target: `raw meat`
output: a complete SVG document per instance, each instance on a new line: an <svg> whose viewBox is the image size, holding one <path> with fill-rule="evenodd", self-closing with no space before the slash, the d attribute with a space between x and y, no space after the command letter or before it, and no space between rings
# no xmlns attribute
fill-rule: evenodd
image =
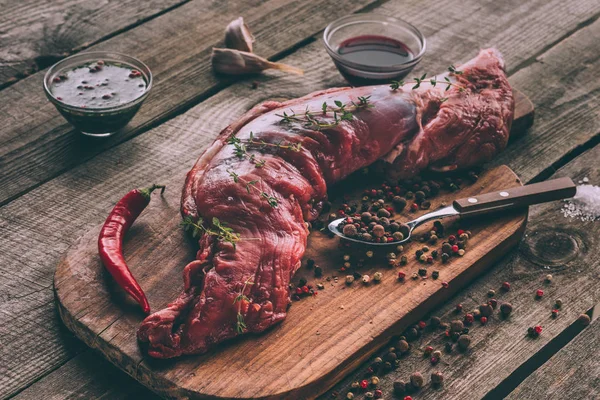
<svg viewBox="0 0 600 400"><path fill-rule="evenodd" d="M206 234L200 238L198 256L184 270L185 291L166 308L146 317L138 332L139 341L147 344L150 356L162 358L205 352L216 344L246 332L261 332L284 319L290 302L289 282L298 268L307 243L308 230L305 223L317 217L329 185L382 158L391 164L390 169L395 177L409 177L424 169L450 170L472 166L489 160L506 146L513 116L514 102L511 88L507 80L501 55L495 49L487 49L459 68L463 74L438 75L437 80L441 82L445 76L465 90L453 86L445 92L446 85L424 83L414 91L411 83L393 91L388 85L354 88L337 88L314 93L285 103L269 102L258 105L223 131L214 143L206 150L188 174L183 191L181 209L183 216L196 219L201 216L207 225L215 217L242 236L236 246ZM308 128L300 122L282 120L282 112L302 114L307 110L319 112L324 102L333 107L336 100L348 105L368 96L372 107L356 109L352 118L328 128ZM244 155L239 155L228 141L233 135L244 142L249 140L302 145L297 150L247 145L247 152L266 162L260 169ZM273 208L260 192L275 197L278 206ZM333 112L319 117L320 122L333 122ZM246 184L252 180L256 189L248 190ZM240 177L234 182L231 171ZM244 325L238 324L238 313Z"/></svg>

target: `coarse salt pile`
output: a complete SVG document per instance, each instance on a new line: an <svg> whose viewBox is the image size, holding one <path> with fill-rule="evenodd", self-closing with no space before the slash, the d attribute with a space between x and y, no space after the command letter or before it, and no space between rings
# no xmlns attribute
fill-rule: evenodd
<svg viewBox="0 0 600 400"><path fill-rule="evenodd" d="M585 184L577 186L577 192L574 198L564 201L566 202L561 211L565 217L573 218L577 218L583 221L593 221L600 220L600 187L598 186Z"/></svg>

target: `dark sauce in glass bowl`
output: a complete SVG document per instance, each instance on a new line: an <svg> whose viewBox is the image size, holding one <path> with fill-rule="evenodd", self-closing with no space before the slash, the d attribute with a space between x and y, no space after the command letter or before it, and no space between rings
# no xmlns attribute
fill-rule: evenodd
<svg viewBox="0 0 600 400"><path fill-rule="evenodd" d="M128 56L110 52L97 52L95 53L84 53L65 59L51 68L46 75L44 84L47 96L67 121L84 134L92 136L109 136L124 127L136 114L151 87L152 79L149 69L140 61Z"/></svg>
<svg viewBox="0 0 600 400"><path fill-rule="evenodd" d="M340 44L337 50L338 54L347 60L359 64L377 67L387 67L406 63L414 59L414 55L407 45L395 39L383 36L375 35L363 35L347 39Z"/></svg>

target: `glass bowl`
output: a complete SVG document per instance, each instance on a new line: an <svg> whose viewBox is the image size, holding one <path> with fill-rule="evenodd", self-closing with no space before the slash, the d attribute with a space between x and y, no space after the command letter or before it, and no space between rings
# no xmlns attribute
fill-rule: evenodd
<svg viewBox="0 0 600 400"><path fill-rule="evenodd" d="M355 14L343 17L329 24L324 32L324 41L326 49L340 72L350 83L360 85L369 84L386 83L403 77L419 63L426 50L426 39L416 27L400 19L368 13L369 14ZM409 51L403 63L377 63L367 61L358 63L355 59L350 59L340 54L340 46L350 39L362 37L376 37L403 45Z"/></svg>
<svg viewBox="0 0 600 400"><path fill-rule="evenodd" d="M70 124L85 135L97 137L109 137L127 125L136 114L152 88L152 75L150 69L141 61L133 57L123 54L107 51L97 51L81 53L64 59L53 65L46 73L43 84L46 95L49 100ZM64 74L66 70L73 69L89 63L96 62L100 60L107 64L112 63L139 71L146 85L143 93L131 101L122 104L106 107L85 107L68 104L53 94L51 88L54 79Z"/></svg>

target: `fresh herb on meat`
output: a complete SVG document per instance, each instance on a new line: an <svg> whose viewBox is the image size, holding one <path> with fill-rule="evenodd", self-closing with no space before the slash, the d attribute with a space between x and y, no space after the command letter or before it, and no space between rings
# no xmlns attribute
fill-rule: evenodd
<svg viewBox="0 0 600 400"><path fill-rule="evenodd" d="M258 182L257 180L247 181L239 176L235 171L228 170L229 175L233 178L234 182L244 184L247 191L249 194L253 190L259 193L260 197L265 199L272 208L277 208L278 204L277 198L267 193L256 187L256 185Z"/></svg>
<svg viewBox="0 0 600 400"><path fill-rule="evenodd" d="M391 81L390 87L392 90L396 90L403 86L406 83L414 83L413 90L419 88L422 83L428 83L435 87L439 83L446 86L445 91L449 90L453 86L458 87L460 92L464 91L464 87L456 83L452 83L448 77L444 77L444 81L438 81L436 77L431 78L427 79L427 73L424 73L421 77L417 77L413 78L413 80L406 82L403 80ZM456 75L460 75L464 72L457 70L452 64L447 70L452 74Z"/></svg>
<svg viewBox="0 0 600 400"><path fill-rule="evenodd" d="M304 113L298 114L291 110L289 115L285 110L282 114L275 114L282 118L282 122L287 123L297 122L302 123L305 128L318 130L336 127L343 121L351 121L355 118L353 113L361 109L365 109L375 107L370 102L370 96L357 96L358 103L352 101L348 103L344 103L338 100L334 100L335 107L324 102L319 112L310 111L307 107ZM325 117L329 114L332 114L334 120L330 122L318 119L317 116Z"/></svg>
<svg viewBox="0 0 600 400"><path fill-rule="evenodd" d="M244 317L242 313L242 306L243 302L250 302L250 300L244 293L248 285L252 285L255 284L248 279L245 282L240 293L235 297L233 304L238 304L237 308L237 312L236 329L237 333L240 334L244 333L247 327L244 321Z"/></svg>
<svg viewBox="0 0 600 400"><path fill-rule="evenodd" d="M217 237L218 240L231 243L235 250L236 244L240 239L240 235L228 227L217 218L213 216L212 223L213 228L207 228L204 224L203 218L200 218L195 222L190 216L186 216L181 224L187 232L191 230L193 238L199 238L202 233Z"/></svg>

